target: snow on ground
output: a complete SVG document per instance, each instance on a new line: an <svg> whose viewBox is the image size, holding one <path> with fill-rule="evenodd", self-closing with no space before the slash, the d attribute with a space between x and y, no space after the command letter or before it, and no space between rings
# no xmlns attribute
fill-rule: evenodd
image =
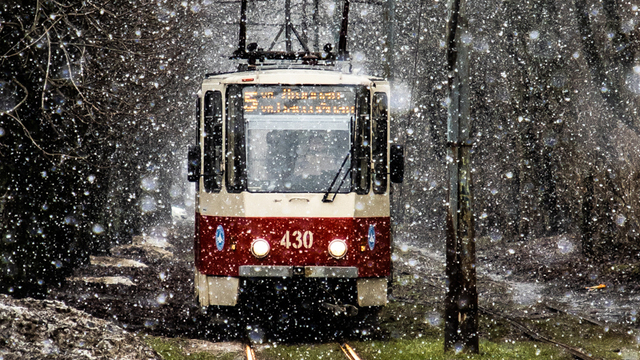
<svg viewBox="0 0 640 360"><path fill-rule="evenodd" d="M160 359L160 356L139 338L113 323L97 318L68 306L59 301L26 299L14 299L5 295L0 295L0 357L4 360L56 358L61 359L104 359L137 360Z"/></svg>

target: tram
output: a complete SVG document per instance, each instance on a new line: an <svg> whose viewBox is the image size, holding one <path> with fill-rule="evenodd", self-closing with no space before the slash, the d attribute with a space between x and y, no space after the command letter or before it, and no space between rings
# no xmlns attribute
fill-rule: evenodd
<svg viewBox="0 0 640 360"><path fill-rule="evenodd" d="M189 147L189 180L196 183L195 252L195 291L200 306L236 307L244 287L254 281L278 283L303 280L306 289L315 282L329 290L341 289L340 294L330 296L338 306L379 307L387 303L388 283L391 276L391 251L390 194L391 182L401 182L403 175L403 147L390 142L389 83L383 79L353 74L343 71L340 62L348 58L343 40L336 54L327 45L322 53L305 50L299 53L263 51L254 44L245 47L243 27L241 22L240 44L233 57L246 60L236 72L207 75L198 94L196 111L197 129L196 144Z"/></svg>

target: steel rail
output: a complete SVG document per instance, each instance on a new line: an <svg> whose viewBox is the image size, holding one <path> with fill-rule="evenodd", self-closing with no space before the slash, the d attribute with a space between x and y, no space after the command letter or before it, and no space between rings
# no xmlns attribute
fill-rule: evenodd
<svg viewBox="0 0 640 360"><path fill-rule="evenodd" d="M345 355L349 360L361 360L361 359L353 349L347 343L343 343L340 347L341 347L341 349Z"/></svg>
<svg viewBox="0 0 640 360"><path fill-rule="evenodd" d="M361 360L361 359L351 346L346 343L344 343L339 346L345 355L349 360ZM249 344L245 345L245 351L246 359L249 360L257 360L254 349Z"/></svg>
<svg viewBox="0 0 640 360"><path fill-rule="evenodd" d="M245 345L245 351L246 359L249 360L257 360L257 358L253 349L250 345Z"/></svg>

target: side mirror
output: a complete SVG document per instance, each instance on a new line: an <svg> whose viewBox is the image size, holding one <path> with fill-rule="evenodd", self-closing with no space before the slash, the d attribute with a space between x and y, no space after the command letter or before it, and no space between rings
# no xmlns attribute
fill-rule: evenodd
<svg viewBox="0 0 640 360"><path fill-rule="evenodd" d="M188 171L187 178L189 182L196 182L199 180L201 168L200 163L200 157L201 159L200 151L200 147L196 145L190 145L188 151Z"/></svg>
<svg viewBox="0 0 640 360"><path fill-rule="evenodd" d="M391 182L396 183L402 183L404 176L404 149L403 145L391 144L390 151L390 178Z"/></svg>

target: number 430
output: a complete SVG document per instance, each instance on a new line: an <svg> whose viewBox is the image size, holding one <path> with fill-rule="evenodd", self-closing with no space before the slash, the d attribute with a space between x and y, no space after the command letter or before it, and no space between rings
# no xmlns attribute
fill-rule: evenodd
<svg viewBox="0 0 640 360"><path fill-rule="evenodd" d="M312 232L308 231L304 231L304 234L300 231L295 231L291 234L295 240L292 243L290 237L290 232L287 230L279 244L289 249L292 245L294 249L298 249L303 246L308 249L312 247L313 243L313 236Z"/></svg>

